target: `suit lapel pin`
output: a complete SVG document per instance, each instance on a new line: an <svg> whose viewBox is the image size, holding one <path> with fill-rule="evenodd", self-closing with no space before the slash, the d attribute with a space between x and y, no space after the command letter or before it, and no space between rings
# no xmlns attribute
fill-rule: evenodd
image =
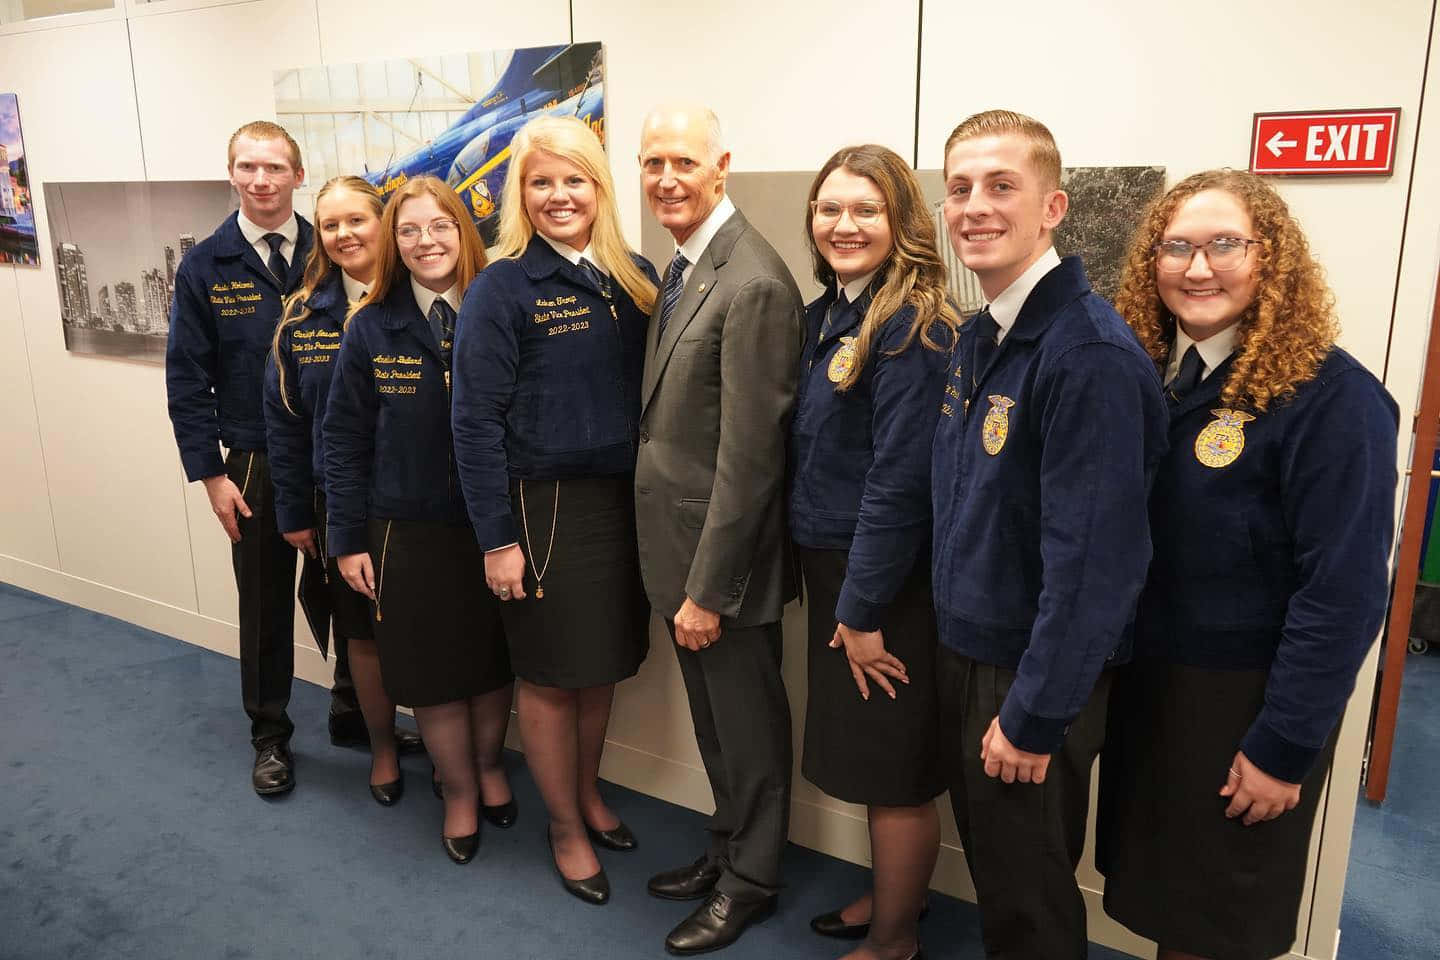
<svg viewBox="0 0 1440 960"><path fill-rule="evenodd" d="M702 293L706 290L706 284L702 282L699 286L697 292Z"/></svg>

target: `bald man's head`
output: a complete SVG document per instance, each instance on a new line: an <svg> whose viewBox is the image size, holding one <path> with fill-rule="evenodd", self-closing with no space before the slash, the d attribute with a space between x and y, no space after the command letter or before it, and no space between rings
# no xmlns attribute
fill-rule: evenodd
<svg viewBox="0 0 1440 960"><path fill-rule="evenodd" d="M672 234L677 244L683 244L716 207L724 195L730 157L724 148L718 117L708 108L698 104L675 103L658 106L647 113L642 128L642 142L639 156L646 198L657 220Z"/></svg>

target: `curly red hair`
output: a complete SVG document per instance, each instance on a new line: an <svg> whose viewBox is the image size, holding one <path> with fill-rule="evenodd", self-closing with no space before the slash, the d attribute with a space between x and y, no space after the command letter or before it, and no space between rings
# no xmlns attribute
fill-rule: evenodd
<svg viewBox="0 0 1440 960"><path fill-rule="evenodd" d="M1282 198L1268 182L1248 172L1224 169L1200 172L1182 180L1149 206L1129 249L1115 306L1159 365L1167 363L1175 335L1176 320L1158 295L1154 272L1155 247L1181 203L1204 190L1224 190L1239 200L1251 216L1257 246L1255 298L1241 316L1235 356L1220 398L1227 405L1261 411L1293 394L1298 386L1312 379L1335 343L1339 331L1334 297L1299 225Z"/></svg>

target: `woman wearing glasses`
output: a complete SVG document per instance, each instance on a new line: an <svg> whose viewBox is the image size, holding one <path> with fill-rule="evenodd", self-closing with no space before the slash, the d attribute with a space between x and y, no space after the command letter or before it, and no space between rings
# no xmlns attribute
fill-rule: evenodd
<svg viewBox="0 0 1440 960"><path fill-rule="evenodd" d="M808 591L809 686L802 769L806 777L835 798L868 806L874 880L873 893L811 922L817 933L866 941L845 957L862 960L918 957L917 924L938 852L939 822L933 799L944 790L938 764L938 722L933 670L936 630L930 590L930 444L943 395L949 354L960 319L947 300L944 269L937 253L933 215L910 168L885 146L865 145L840 149L819 171L812 184L806 229L816 279L826 291L807 308L806 333L791 439L790 524Z"/></svg>
<svg viewBox="0 0 1440 960"><path fill-rule="evenodd" d="M646 327L657 289L652 266L627 248L620 231L613 184L602 146L590 128L578 119L546 116L530 121L516 134L503 196L496 260L464 295L456 347L453 425L459 474L479 544L485 551L485 582L498 599L519 687L517 705L526 758L548 809L551 856L565 889L586 902L606 903L610 887L591 842L615 850L634 850L636 839L600 796L597 780L615 683L635 674L647 652L649 610L640 578L634 521L633 477Z"/></svg>
<svg viewBox="0 0 1440 960"><path fill-rule="evenodd" d="M329 547L347 584L374 602L374 625L386 691L396 703L412 706L443 786L445 852L457 863L467 863L479 847L479 812L502 827L514 822L515 809L501 759L513 680L496 602L476 585L483 581L483 560L470 529L454 468L450 427L450 370L454 324L460 292L485 266L485 252L473 223L453 191L435 177L417 177L391 195L382 218L375 283L351 321L341 346L324 424L329 510Z"/></svg>
<svg viewBox="0 0 1440 960"><path fill-rule="evenodd" d="M1107 877L1104 904L1109 915L1160 945L1160 959L1258 960L1286 953L1294 939L1311 830L1342 711L1385 610L1395 484L1397 408L1377 380L1336 344L1334 301L1297 222L1271 185L1247 173L1220 169L1185 178L1151 207L1132 245L1116 305L1161 369L1170 406L1169 450L1159 469L1149 504L1154 558L1137 613L1134 662L1116 678L1102 769L1098 863Z"/></svg>

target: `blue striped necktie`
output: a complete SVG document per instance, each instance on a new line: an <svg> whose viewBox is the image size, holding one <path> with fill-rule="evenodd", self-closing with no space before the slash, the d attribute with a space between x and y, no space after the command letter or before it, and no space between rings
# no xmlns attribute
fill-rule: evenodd
<svg viewBox="0 0 1440 960"><path fill-rule="evenodd" d="M677 250L667 270L662 297L662 303L657 332L657 346L664 336L667 325L684 290L684 270L690 265L683 253Z"/></svg>
<svg viewBox="0 0 1440 960"><path fill-rule="evenodd" d="M455 312L443 297L437 297L431 306L427 319L436 338L444 366L448 372L451 365L455 324Z"/></svg>

